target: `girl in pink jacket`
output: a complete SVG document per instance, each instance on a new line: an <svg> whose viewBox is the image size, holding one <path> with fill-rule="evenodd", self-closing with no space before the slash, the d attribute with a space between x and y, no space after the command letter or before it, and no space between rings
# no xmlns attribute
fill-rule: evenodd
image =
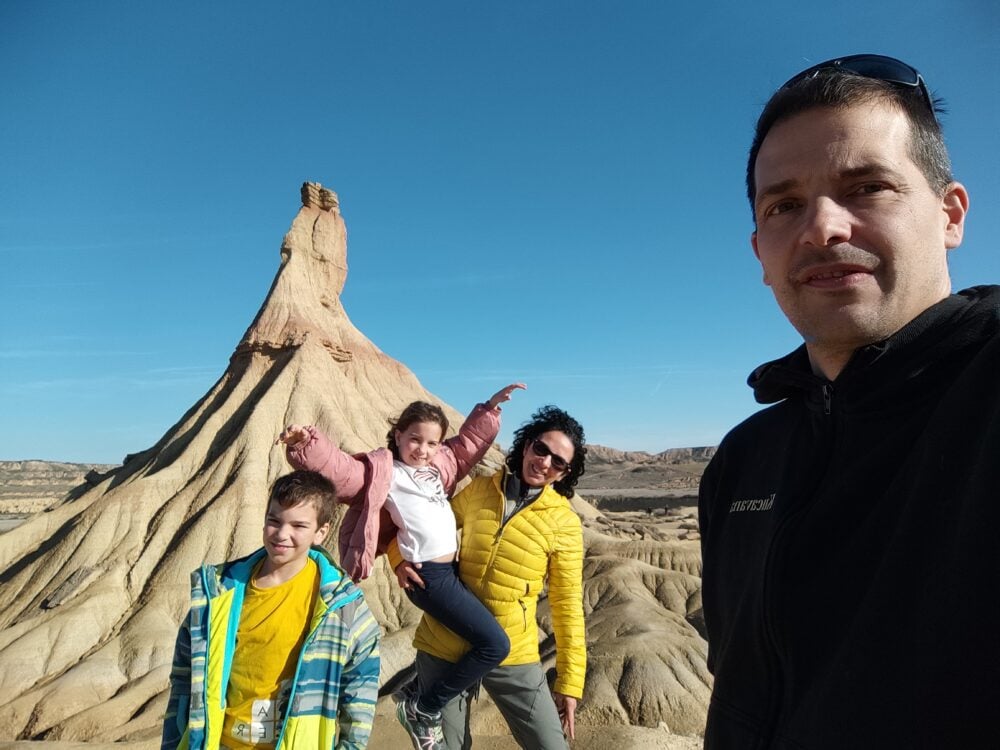
<svg viewBox="0 0 1000 750"><path fill-rule="evenodd" d="M517 382L498 391L487 402L476 406L455 437L443 442L449 424L441 408L423 401L412 402L390 425L386 448L353 457L343 453L316 427L289 425L277 440L286 444L288 461L296 468L317 471L335 483L339 499L349 505L339 533L341 563L355 581L368 576L377 553L383 550L393 531L403 559L419 567L424 587L404 583L407 596L417 606L469 642L471 648L449 672L423 693L405 698L397 707L397 715L417 750L436 750L443 747L440 712L443 706L501 663L509 651L509 639L487 608L463 585L458 576L456 523L449 502L457 482L473 468L492 443L499 429L499 404L509 400L513 391L526 387Z"/></svg>

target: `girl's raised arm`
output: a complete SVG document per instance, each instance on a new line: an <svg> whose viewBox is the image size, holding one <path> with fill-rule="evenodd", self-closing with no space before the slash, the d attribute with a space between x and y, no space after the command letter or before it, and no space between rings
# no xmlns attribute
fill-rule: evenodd
<svg viewBox="0 0 1000 750"><path fill-rule="evenodd" d="M365 474L364 465L360 460L341 451L322 431L315 427L292 424L286 427L276 440L274 444L284 443L286 447L286 459L293 468L318 472L332 482L336 489L338 499L342 502L347 501L360 493L364 489Z"/></svg>
<svg viewBox="0 0 1000 750"><path fill-rule="evenodd" d="M439 469L446 492L451 495L457 482L467 475L482 458L495 439L499 431L500 417L499 404L509 400L514 390L527 388L523 383L514 383L505 387L492 396L487 402L477 405L463 423L457 435L444 442L433 463Z"/></svg>

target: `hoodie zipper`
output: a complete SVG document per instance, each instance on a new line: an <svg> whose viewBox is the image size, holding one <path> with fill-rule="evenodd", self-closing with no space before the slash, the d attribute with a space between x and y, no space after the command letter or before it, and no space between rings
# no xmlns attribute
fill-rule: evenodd
<svg viewBox="0 0 1000 750"><path fill-rule="evenodd" d="M286 711L281 721L281 729L275 741L274 750L280 749L288 719L293 709L300 673L306 652L315 639L316 634L326 618L333 612L345 606L360 597L360 589L352 596L343 596L339 599L334 599L328 604L322 598L322 580L320 584L321 590L319 596L325 608L324 612L320 615L312 629L304 641L300 650L287 701ZM322 576L322 571L318 572Z"/></svg>
<svg viewBox="0 0 1000 750"><path fill-rule="evenodd" d="M209 719L211 712L209 708L208 697L209 680L208 669L208 658L210 653L212 601L217 593L217 587L213 586L210 592L209 579L207 574L207 567L203 565L201 569L202 584L206 599L204 618L202 625L205 629L205 661L204 678L202 682L202 702L205 724L204 735L206 739L209 735ZM222 689L223 711L225 696L225 685Z"/></svg>
<svg viewBox="0 0 1000 750"><path fill-rule="evenodd" d="M822 472L814 471L812 476L819 477L812 484L799 490L802 496L810 498L811 502L800 507L780 521L771 539L765 559L762 590L761 594L764 604L762 619L764 636L772 652L771 664L775 687L772 693L768 719L762 728L760 748L771 747L780 716L783 697L783 678L776 618L776 607L775 580L778 576L776 556L787 548L783 541L793 533L798 521L809 511L816 499L816 491L826 480L836 443L836 416L833 412L833 384L827 382L821 386L823 405L823 416L827 418L824 425L827 442L816 454L826 458Z"/></svg>
<svg viewBox="0 0 1000 750"><path fill-rule="evenodd" d="M329 613L329 609L321 616L314 627L306 638L300 650L287 701L285 713L281 720L281 729L275 741L274 750L280 749L289 716L293 710L295 696L299 680L299 676L306 651L312 643L324 617Z"/></svg>
<svg viewBox="0 0 1000 750"><path fill-rule="evenodd" d="M480 582L479 590L484 590L486 577L492 568L497 554L504 529L514 517L534 503L540 497L541 493L530 502L522 504L520 500L515 504L515 508L508 519L504 519L506 508L506 493L505 488L506 468L504 468L501 475L499 500L500 500L500 522L492 540L490 556ZM518 598L518 603L522 610L523 632L527 632L528 628L527 613L527 605L523 598ZM526 582L525 597L528 593L528 586Z"/></svg>

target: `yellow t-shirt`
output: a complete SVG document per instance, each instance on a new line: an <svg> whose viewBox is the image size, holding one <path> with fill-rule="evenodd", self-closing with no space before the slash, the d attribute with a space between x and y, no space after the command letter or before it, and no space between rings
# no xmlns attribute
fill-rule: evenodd
<svg viewBox="0 0 1000 750"><path fill-rule="evenodd" d="M274 747L287 706L277 704L288 699L287 685L293 679L303 643L306 638L319 586L318 568L314 560L308 559L305 567L288 582L263 590L254 584L260 565L256 566L245 592L226 698L226 708L221 745L235 750Z"/></svg>

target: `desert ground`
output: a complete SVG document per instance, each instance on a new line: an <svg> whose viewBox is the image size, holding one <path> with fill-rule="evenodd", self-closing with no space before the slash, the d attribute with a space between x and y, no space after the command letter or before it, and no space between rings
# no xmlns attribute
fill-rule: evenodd
<svg viewBox="0 0 1000 750"><path fill-rule="evenodd" d="M654 455L640 452L623 452L599 446L591 446L587 470L578 493L600 512L586 523L616 536L637 540L697 539L696 485L711 453L711 449L680 449ZM36 461L0 461L0 535L42 510L63 500L70 490L84 482L87 476L101 475L116 467L108 465L78 464ZM664 727L620 726L588 726L582 710L573 750L602 750L613 747L649 750L694 750L701 747L700 736L674 734ZM398 750L409 746L408 739L396 720L392 699L387 695L380 701L369 749L374 750ZM476 708L477 717L475 747L480 750L517 750L491 705ZM151 750L159 746L155 737L144 740L119 743L46 741L43 750L102 750L107 747L122 750ZM42 750L38 741L0 741L0 750Z"/></svg>

